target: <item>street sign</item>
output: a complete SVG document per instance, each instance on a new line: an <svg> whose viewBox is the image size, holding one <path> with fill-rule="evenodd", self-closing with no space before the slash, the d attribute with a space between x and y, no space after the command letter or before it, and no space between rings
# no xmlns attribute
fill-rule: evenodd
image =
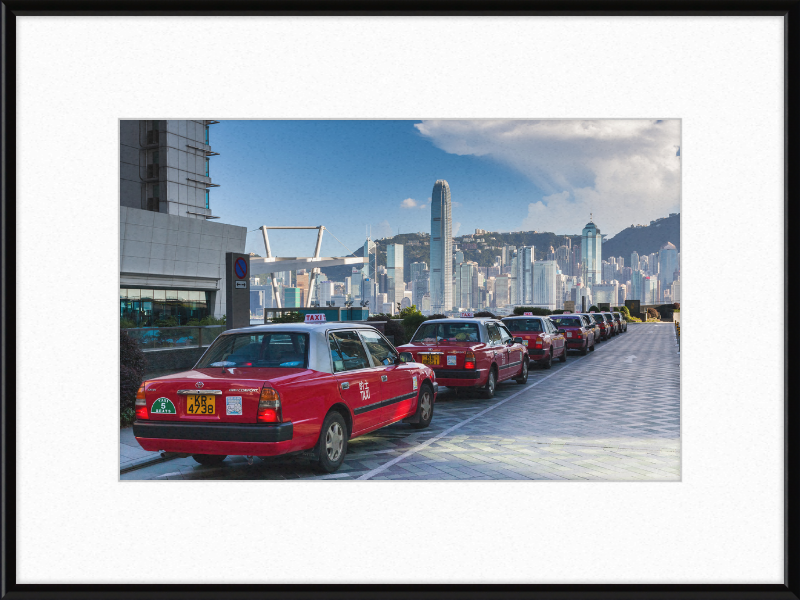
<svg viewBox="0 0 800 600"><path fill-rule="evenodd" d="M238 289L247 289L247 282L245 281L235 281L235 288Z"/></svg>
<svg viewBox="0 0 800 600"><path fill-rule="evenodd" d="M462 312L461 315L462 318L470 318L474 317L474 312Z"/></svg>
<svg viewBox="0 0 800 600"><path fill-rule="evenodd" d="M247 262L242 258L238 258L235 262L234 268L236 276L240 279L244 279L247 275L248 268L247 267Z"/></svg>
<svg viewBox="0 0 800 600"><path fill-rule="evenodd" d="M326 314L305 314L305 323L318 322L326 322Z"/></svg>

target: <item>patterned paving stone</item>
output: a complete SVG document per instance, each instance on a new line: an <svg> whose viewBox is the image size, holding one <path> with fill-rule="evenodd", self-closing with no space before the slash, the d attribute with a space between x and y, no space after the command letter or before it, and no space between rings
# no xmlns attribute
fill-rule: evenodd
<svg viewBox="0 0 800 600"><path fill-rule="evenodd" d="M458 395L442 387L430 428L420 431L399 423L351 441L345 463L337 473L323 476L311 469L308 461L297 457L255 459L252 466L242 457L230 457L218 466L198 466L191 458L175 460L122 475L121 479L202 479L467 480L618 481L680 481L680 380L679 358L672 325L631 325L627 332L599 345L596 351L584 357L571 353L566 363L555 364L551 370L533 369L526 387L508 381L500 385L494 400Z"/></svg>

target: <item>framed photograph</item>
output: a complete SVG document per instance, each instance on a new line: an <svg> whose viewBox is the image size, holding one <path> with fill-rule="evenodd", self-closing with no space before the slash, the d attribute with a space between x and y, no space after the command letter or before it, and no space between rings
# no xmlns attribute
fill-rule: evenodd
<svg viewBox="0 0 800 600"><path fill-rule="evenodd" d="M798 61L798 3L506 5L481 14L437 6L424 9L340 7L158 5L53 6L3 3L3 597L180 594L285 597L461 596L500 597L797 597L796 452L787 431L798 419L788 399L787 231L789 198L798 194L798 81L790 66Z"/></svg>

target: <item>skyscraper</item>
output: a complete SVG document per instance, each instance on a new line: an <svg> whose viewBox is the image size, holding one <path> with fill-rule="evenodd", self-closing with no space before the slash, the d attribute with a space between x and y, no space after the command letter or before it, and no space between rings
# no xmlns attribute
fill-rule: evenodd
<svg viewBox="0 0 800 600"><path fill-rule="evenodd" d="M523 246L518 249L517 258L518 263L517 270L517 297L516 302L520 304L527 304L533 302L533 271L534 247Z"/></svg>
<svg viewBox="0 0 800 600"><path fill-rule="evenodd" d="M556 283L557 269L557 265L556 261L537 261L533 263L533 305L539 306L555 310L557 302L557 287Z"/></svg>
<svg viewBox="0 0 800 600"><path fill-rule="evenodd" d="M674 280L674 276L675 272L678 267L677 256L677 249L672 243L668 242L660 248L658 261L659 265L659 279L662 292L669 289ZM663 297L658 300L664 300Z"/></svg>
<svg viewBox="0 0 800 600"><path fill-rule="evenodd" d="M451 195L449 185L446 180L437 180L433 188L432 196L431 219L430 262L431 279L430 283L431 309L432 313L441 313L452 310L453 306L452 287L453 283L452 258L452 226Z"/></svg>
<svg viewBox="0 0 800 600"><path fill-rule="evenodd" d="M401 303L404 297L405 288L404 275L404 249L403 245L397 244L391 244L387 246L386 258L387 262L387 272L388 302L393 304L396 307L398 303Z"/></svg>
<svg viewBox="0 0 800 600"><path fill-rule="evenodd" d="M601 282L602 242L600 231L593 222L590 216L590 221L583 229L582 234L581 249L582 271L583 283L588 287Z"/></svg>

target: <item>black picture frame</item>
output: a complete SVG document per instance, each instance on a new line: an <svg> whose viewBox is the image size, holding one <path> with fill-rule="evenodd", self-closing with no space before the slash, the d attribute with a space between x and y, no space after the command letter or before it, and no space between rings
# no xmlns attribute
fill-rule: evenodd
<svg viewBox="0 0 800 600"><path fill-rule="evenodd" d="M799 456L800 442L791 434L800 430L800 407L790 401L788 373L791 332L789 328L789 266L788 227L800 197L800 1L704 0L693 2L681 0L645 1L512 1L460 3L440 0L422 4L390 0L382 3L301 1L266 2L134 1L41 0L23 1L2 1L2 200L0 218L3 232L1 262L3 285L0 294L0 340L2 344L2 572L0 597L11 599L57 598L158 598L202 600L208 598L344 598L348 600L382 598L450 598L647 599L787 599L800 597L798 565L800 561ZM649 584L621 585L293 585L17 585L15 579L16 535L15 518L16 504L15 407L12 401L16 383L13 356L16 333L14 287L16 278L15 229L16 196L15 103L16 16L127 15L257 15L519 15L610 16L747 16L768 15L785 17L785 124L785 163L784 280L785 300L783 309L787 328L784 333L785 537L784 585L671 585Z"/></svg>

